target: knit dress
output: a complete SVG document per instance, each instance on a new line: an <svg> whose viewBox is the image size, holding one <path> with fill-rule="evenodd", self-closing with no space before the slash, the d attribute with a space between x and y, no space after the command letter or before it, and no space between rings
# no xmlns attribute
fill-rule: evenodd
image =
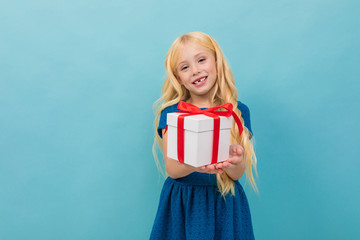
<svg viewBox="0 0 360 240"><path fill-rule="evenodd" d="M254 239L252 224L249 206L245 193L241 185L238 181L234 181L235 185L235 195L227 194L225 200L218 190L216 178L215 174L194 172L184 177L175 179L168 177L165 181L161 194L157 213L152 230L150 238L152 240L230 240L243 240ZM178 111L177 104L164 108L161 114L158 130L158 134L162 137L162 129L166 129L166 119L167 113ZM244 104L238 101L238 108L241 112L245 127L252 133L250 121L250 113L248 107Z"/></svg>

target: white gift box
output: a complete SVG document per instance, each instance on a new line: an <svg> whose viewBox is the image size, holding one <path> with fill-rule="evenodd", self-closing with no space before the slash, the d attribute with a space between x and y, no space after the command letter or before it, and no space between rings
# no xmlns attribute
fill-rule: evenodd
<svg viewBox="0 0 360 240"><path fill-rule="evenodd" d="M184 163L197 167L211 164L213 144L213 137L214 119L205 115L202 114L198 115L186 116L184 119ZM228 117L220 116L219 148L218 149L218 163L227 160L229 156L230 132L232 125L232 116ZM178 161L177 148L177 122L178 116L185 113L168 113L167 116L168 133L167 152L167 156Z"/></svg>

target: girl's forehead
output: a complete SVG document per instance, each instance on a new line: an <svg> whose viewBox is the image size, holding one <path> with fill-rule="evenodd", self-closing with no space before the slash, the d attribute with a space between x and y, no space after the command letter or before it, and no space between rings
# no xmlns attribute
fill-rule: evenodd
<svg viewBox="0 0 360 240"><path fill-rule="evenodd" d="M203 53L212 54L212 51L198 43L192 42L186 42L179 50L178 61L180 62L187 59L187 58L191 58L199 54Z"/></svg>
<svg viewBox="0 0 360 240"><path fill-rule="evenodd" d="M185 42L180 50L180 54L181 53L188 51L204 51L211 52L211 50L198 43L194 42L186 42L186 44Z"/></svg>

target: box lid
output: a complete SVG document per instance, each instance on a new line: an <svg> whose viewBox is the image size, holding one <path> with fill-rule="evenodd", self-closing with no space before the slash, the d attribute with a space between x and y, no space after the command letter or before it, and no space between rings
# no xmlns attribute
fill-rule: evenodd
<svg viewBox="0 0 360 240"><path fill-rule="evenodd" d="M200 132L209 131L213 130L214 124L214 120L210 117L203 114L198 114L200 115L194 115L185 117L184 120L184 129L189 130L195 132ZM168 113L167 116L167 125L177 127L177 120L179 115L185 114L187 113L179 113L173 112L175 113ZM232 127L232 116L228 117L226 117L220 116L220 129L228 129Z"/></svg>

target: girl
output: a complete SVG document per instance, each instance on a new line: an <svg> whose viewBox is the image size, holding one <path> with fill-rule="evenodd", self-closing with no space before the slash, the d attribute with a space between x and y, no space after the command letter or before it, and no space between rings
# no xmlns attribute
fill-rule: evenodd
<svg viewBox="0 0 360 240"><path fill-rule="evenodd" d="M169 176L164 184L156 217L154 223L150 239L172 240L181 239L207 240L214 239L254 239L248 202L242 187L238 180L245 173L253 188L257 191L253 175L253 169L256 174L256 158L251 141L252 132L250 122L249 110L246 105L237 100L238 96L232 73L226 62L223 54L216 41L208 35L200 32L191 32L178 37L171 46L166 56L165 65L167 76L162 89L162 96L154 105L157 110L155 122L156 133L153 148L153 153L158 167L161 168L156 153L156 146L162 145L166 172ZM212 165L196 168L167 157L167 145L166 120L167 113L178 111L177 107L180 100L204 109L220 105L229 102L233 104L234 110L241 120L244 130L240 136L238 129L234 122L231 132L230 156L226 161Z"/></svg>

